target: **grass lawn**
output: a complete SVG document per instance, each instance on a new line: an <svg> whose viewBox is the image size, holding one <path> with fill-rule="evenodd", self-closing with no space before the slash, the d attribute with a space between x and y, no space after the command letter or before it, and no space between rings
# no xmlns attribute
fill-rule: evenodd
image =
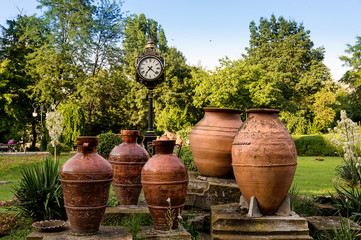
<svg viewBox="0 0 361 240"><path fill-rule="evenodd" d="M12 185L17 183L21 177L20 171L23 166L28 165L34 164L44 159L45 161L46 155L10 155L4 154L0 156L0 181L10 181L10 184L0 184L0 200L2 201L11 200L13 196L12 190ZM59 159L60 163L60 166L75 154L62 154Z"/></svg>
<svg viewBox="0 0 361 240"><path fill-rule="evenodd" d="M315 157L298 157L298 164L293 184L300 194L309 195L328 194L329 192L333 193L335 192L334 187L333 178L335 178L335 168L342 163L342 159L338 157L322 157L323 161L317 161ZM14 155L0 155L0 181L11 181L11 184L0 184L0 200L4 201L12 199L13 193L11 192L12 184L16 184L20 177L20 170L22 166L36 163L46 157L45 155L24 156ZM66 161L74 155L72 154L62 154L60 158L60 166ZM114 193L111 188L111 193Z"/></svg>
<svg viewBox="0 0 361 240"><path fill-rule="evenodd" d="M342 158L338 157L298 157L298 163L293 184L296 188L300 194L309 195L317 195L322 194L335 193L333 178L337 177L336 176L335 168L343 162ZM319 161L315 160L317 158L325 159L323 161Z"/></svg>

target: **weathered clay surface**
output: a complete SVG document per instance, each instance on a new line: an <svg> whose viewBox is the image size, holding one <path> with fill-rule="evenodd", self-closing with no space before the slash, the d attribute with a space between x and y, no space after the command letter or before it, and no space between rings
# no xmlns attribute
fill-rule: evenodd
<svg viewBox="0 0 361 240"><path fill-rule="evenodd" d="M212 205L216 205L230 203L238 202L241 194L237 182L233 179L228 179L202 176L195 172L188 172L189 178L189 183L187 192L186 205L187 206L197 207L202 209L209 210Z"/></svg>
<svg viewBox="0 0 361 240"><path fill-rule="evenodd" d="M108 161L112 164L114 173L113 181L112 185L120 205L136 205L142 188L141 181L141 172L142 168L149 158L147 151L141 146L137 143L137 139L139 135L139 130L121 130L122 144L115 146L110 153Z"/></svg>
<svg viewBox="0 0 361 240"><path fill-rule="evenodd" d="M249 204L252 196L256 197L260 211L264 214L272 214L276 212L285 198L292 183L296 168L297 162L297 154L294 142L286 127L278 118L278 114L279 110L271 109L247 109L248 117L235 137L232 146L232 165L236 179L242 194Z"/></svg>
<svg viewBox="0 0 361 240"><path fill-rule="evenodd" d="M178 221L176 216L182 212L184 206L187 193L188 179L188 174L185 166L178 157L173 154L173 150L175 146L175 140L154 140L153 143L155 147L156 154L145 164L142 170L142 175L141 180L147 205L148 206L156 229L162 230L166 230L167 226L167 221L166 217L167 211L171 209L174 215L173 228L175 230L178 226Z"/></svg>
<svg viewBox="0 0 361 240"><path fill-rule="evenodd" d="M233 172L231 164L232 160L231 155L232 141L242 123L241 116L242 111L237 109L215 108L204 108L205 114L203 119L194 126L190 134L189 140L190 142L190 146L194 159L194 161L199 171L202 175L216 177L233 177Z"/></svg>
<svg viewBox="0 0 361 240"><path fill-rule="evenodd" d="M312 239L309 235L309 231L306 219L300 217L295 213L291 216L266 216L258 218L251 218L237 211L239 205L237 202L232 204L228 204L213 206L211 208L211 239L290 239Z"/></svg>
<svg viewBox="0 0 361 240"><path fill-rule="evenodd" d="M109 190L113 175L112 167L109 162L97 154L97 147L99 138L95 137L78 137L77 140L78 150L77 154L64 163L60 170L60 180L62 185L64 198L64 204L67 214L68 219L71 225L73 232L80 234L96 233L97 232L108 201L109 194Z"/></svg>

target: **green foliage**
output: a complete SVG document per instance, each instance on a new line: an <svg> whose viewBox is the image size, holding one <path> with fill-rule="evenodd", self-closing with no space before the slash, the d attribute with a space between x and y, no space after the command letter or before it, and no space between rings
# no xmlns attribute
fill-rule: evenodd
<svg viewBox="0 0 361 240"><path fill-rule="evenodd" d="M85 135L85 119L84 114L80 106L71 103L69 104L65 104L60 107L61 112L63 116L63 124L62 141L68 146L72 148L76 143L76 139L77 137Z"/></svg>
<svg viewBox="0 0 361 240"><path fill-rule="evenodd" d="M1 237L1 239L4 240L26 240L26 237L35 229L31 226L32 222L30 219L28 219L20 218L16 216L15 219L16 225L11 228L9 234L9 235ZM1 212L0 214L1 216ZM0 225L1 227L1 223ZM1 232L0 235L1 236Z"/></svg>
<svg viewBox="0 0 361 240"><path fill-rule="evenodd" d="M56 146L56 152L57 156L61 156L59 155L63 152L70 152L72 149L73 148L63 143L58 143ZM55 150L55 149L51 143L50 142L47 146L47 150L51 156L54 156Z"/></svg>
<svg viewBox="0 0 361 240"><path fill-rule="evenodd" d="M328 135L321 135L315 134L317 135L294 135L292 136L293 140L295 143L297 151L298 156L338 156L336 148L332 146L327 136Z"/></svg>
<svg viewBox="0 0 361 240"><path fill-rule="evenodd" d="M193 156L189 145L187 146L183 146L181 150L181 154L180 156L181 160L186 166L188 171L197 171L197 168L194 162Z"/></svg>
<svg viewBox="0 0 361 240"><path fill-rule="evenodd" d="M333 197L332 199L334 203L337 207L341 215L350 218L355 221L359 223L361 222L361 190L359 187L355 187L351 186L350 188L339 187L335 187L338 197Z"/></svg>
<svg viewBox="0 0 361 240"><path fill-rule="evenodd" d="M336 169L335 168L337 176L341 178L344 183L349 186L353 186L360 187L361 179L361 169L359 164L355 164L351 162L344 159L343 160L343 164L339 165Z"/></svg>
<svg viewBox="0 0 361 240"><path fill-rule="evenodd" d="M301 195L299 193L296 186L294 186L296 185L292 186L288 193L288 197L290 198L291 208L292 211L294 211L302 217L312 216L316 216L320 215L321 211L317 206L312 198L307 196Z"/></svg>
<svg viewBox="0 0 361 240"><path fill-rule="evenodd" d="M45 161L38 164L24 167L21 171L21 179L19 185L15 185L13 191L16 198L20 201L14 207L19 210L21 215L32 218L34 221L56 219L66 219L66 215L63 201L63 197L61 185L59 178L59 164L58 160L55 161L48 157Z"/></svg>
<svg viewBox="0 0 361 240"><path fill-rule="evenodd" d="M115 138L116 134L111 132L107 132L109 133L103 133L99 135L98 134L99 139L99 143L97 147L98 154L99 154L105 158L106 159L108 159L110 153L113 148L117 145L121 144L121 138L118 136L115 141Z"/></svg>

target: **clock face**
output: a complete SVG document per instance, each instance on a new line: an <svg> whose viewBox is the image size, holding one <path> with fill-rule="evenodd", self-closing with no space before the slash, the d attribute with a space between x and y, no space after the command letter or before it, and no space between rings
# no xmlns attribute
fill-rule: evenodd
<svg viewBox="0 0 361 240"><path fill-rule="evenodd" d="M162 65L160 61L156 58L150 57L146 57L141 60L138 66L138 70L141 76L146 79L151 80L153 80L159 77L162 72Z"/></svg>

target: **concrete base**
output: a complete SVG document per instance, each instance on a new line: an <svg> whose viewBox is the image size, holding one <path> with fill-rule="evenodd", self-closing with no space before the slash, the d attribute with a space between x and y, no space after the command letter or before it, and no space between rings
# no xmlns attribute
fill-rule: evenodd
<svg viewBox="0 0 361 240"><path fill-rule="evenodd" d="M139 202L138 205L121 205L113 207L107 207L103 216L102 221L102 225L106 225L115 220L119 220L131 214L150 214L149 209L146 204L145 202Z"/></svg>
<svg viewBox="0 0 361 240"><path fill-rule="evenodd" d="M185 230L183 226L181 226L177 229L170 232L168 231L155 230L153 226L151 226L147 227L141 228L140 232L138 233L137 238L142 239L161 240L175 239L186 240L191 240L191 234Z"/></svg>
<svg viewBox="0 0 361 240"><path fill-rule="evenodd" d="M257 218L251 218L236 210L239 208L239 203L233 203L231 204L226 204L211 207L211 239L266 239L270 239L274 240L279 239L312 239L309 235L309 231L306 219L300 217L294 213L290 216L265 216Z"/></svg>
<svg viewBox="0 0 361 240"><path fill-rule="evenodd" d="M36 230L27 236L26 240L132 240L133 238L132 234L130 233L129 229L123 227L115 226L101 226L98 234L94 235L86 236L78 236L72 235L70 227L66 225L61 231L53 232L47 232L39 230Z"/></svg>
<svg viewBox="0 0 361 240"><path fill-rule="evenodd" d="M306 218L308 222L310 231L313 232L321 231L326 232L330 235L334 235L334 229L339 230L340 230L340 217L338 216L313 216L311 217L306 217ZM343 217L342 219L344 223L345 226L349 226L348 225L347 221L349 221L350 227L352 231L357 232L361 231L361 227L359 226L354 222L348 219Z"/></svg>
<svg viewBox="0 0 361 240"><path fill-rule="evenodd" d="M185 205L204 209L209 210L212 205L216 205L230 203L238 202L240 198L241 194L237 183L235 179L224 179L212 177L208 177L202 176L195 172L189 172L189 182L186 201Z"/></svg>

